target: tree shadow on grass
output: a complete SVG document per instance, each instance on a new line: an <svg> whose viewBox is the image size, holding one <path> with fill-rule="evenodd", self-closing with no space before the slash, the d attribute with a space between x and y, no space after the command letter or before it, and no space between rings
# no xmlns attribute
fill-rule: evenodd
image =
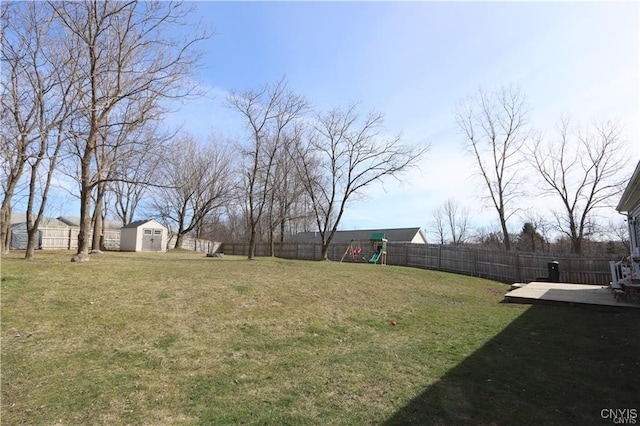
<svg viewBox="0 0 640 426"><path fill-rule="evenodd" d="M602 409L635 409L640 417L640 314L632 312L605 312L569 307L533 305L501 332L388 419L385 425L412 424L474 424L497 425L526 424L614 424L614 418L603 418ZM640 423L640 418L636 417L635 423Z"/></svg>

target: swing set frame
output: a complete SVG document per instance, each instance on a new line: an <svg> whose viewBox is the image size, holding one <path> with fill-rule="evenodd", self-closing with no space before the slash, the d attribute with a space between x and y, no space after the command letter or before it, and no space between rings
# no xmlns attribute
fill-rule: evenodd
<svg viewBox="0 0 640 426"><path fill-rule="evenodd" d="M359 244L354 246L354 244L355 240L351 240L340 261L340 262L344 262L343 261L348 254L351 254L352 261L355 262L357 257L361 255L362 253L362 249Z"/></svg>

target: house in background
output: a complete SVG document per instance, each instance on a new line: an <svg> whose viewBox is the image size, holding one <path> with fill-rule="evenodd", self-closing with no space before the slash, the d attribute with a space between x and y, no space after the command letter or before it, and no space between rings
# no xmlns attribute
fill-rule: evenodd
<svg viewBox="0 0 640 426"><path fill-rule="evenodd" d="M639 162L616 208L617 211L627 216L627 220L629 232L630 252L631 256L636 263L640 263L640 162Z"/></svg>
<svg viewBox="0 0 640 426"><path fill-rule="evenodd" d="M336 231L331 243L336 244L349 244L352 240L359 241L368 241L374 233L380 233L385 234L386 238L389 242L398 243L427 244L426 236L420 227L412 228L379 229L359 230L350 230ZM287 239L287 242L304 243L321 243L320 234L317 232L300 232Z"/></svg>
<svg viewBox="0 0 640 426"><path fill-rule="evenodd" d="M168 229L154 219L150 220L141 220L130 223L120 228L120 251L166 251L168 239Z"/></svg>
<svg viewBox="0 0 640 426"><path fill-rule="evenodd" d="M12 213L11 218L10 245L10 249L15 250L25 250L27 247L28 236L27 232L26 215L25 213ZM68 227L65 223L53 218L43 217L40 222L38 230L38 237L35 249L51 248L43 240L43 234L48 234L54 231L60 231L65 232Z"/></svg>
<svg viewBox="0 0 640 426"><path fill-rule="evenodd" d="M72 216L61 216L57 218L61 222L71 227L80 227L80 217ZM119 220L104 220L103 223L105 229L120 229L122 226L122 222Z"/></svg>

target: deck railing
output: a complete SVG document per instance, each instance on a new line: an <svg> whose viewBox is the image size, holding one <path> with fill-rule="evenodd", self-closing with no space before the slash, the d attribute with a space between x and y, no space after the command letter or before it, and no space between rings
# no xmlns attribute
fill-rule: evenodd
<svg viewBox="0 0 640 426"><path fill-rule="evenodd" d="M624 260L618 262L610 261L611 281L611 286L617 299L624 301L632 301L640 304L640 263L633 261Z"/></svg>

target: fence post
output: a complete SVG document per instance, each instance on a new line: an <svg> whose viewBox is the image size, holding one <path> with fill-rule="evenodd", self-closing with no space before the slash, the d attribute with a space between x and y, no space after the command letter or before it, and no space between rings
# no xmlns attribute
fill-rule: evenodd
<svg viewBox="0 0 640 426"><path fill-rule="evenodd" d="M515 253L515 281L513 282L521 282L521 274L520 261L520 257L518 253Z"/></svg>
<svg viewBox="0 0 640 426"><path fill-rule="evenodd" d="M405 259L403 267L404 266L409 266L409 248L408 244L404 244L405 252Z"/></svg>
<svg viewBox="0 0 640 426"><path fill-rule="evenodd" d="M477 249L473 249L473 276L478 276L478 265L477 267L478 261L478 251Z"/></svg>

